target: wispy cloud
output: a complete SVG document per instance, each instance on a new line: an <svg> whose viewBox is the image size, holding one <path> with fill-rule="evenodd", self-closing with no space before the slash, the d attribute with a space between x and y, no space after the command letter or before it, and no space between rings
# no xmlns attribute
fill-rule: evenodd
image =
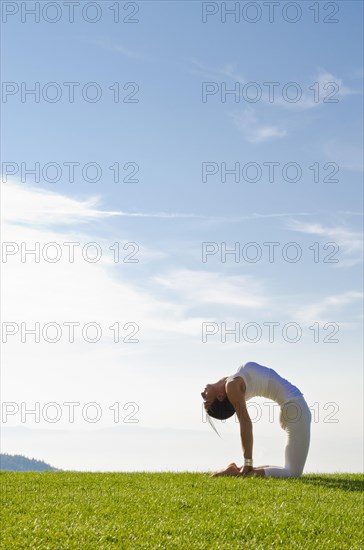
<svg viewBox="0 0 364 550"><path fill-rule="evenodd" d="M218 69L211 69L197 59L190 59L187 63L186 71L191 74L194 74L201 77L211 79L217 79L221 78L224 74L222 70Z"/></svg>
<svg viewBox="0 0 364 550"><path fill-rule="evenodd" d="M363 262L363 237L361 232L354 231L344 226L337 226L329 227L316 222L304 222L292 219L287 222L287 227L289 230L316 236L327 239L331 242L338 244L339 248L340 258L338 263L334 264L338 267L350 267Z"/></svg>
<svg viewBox="0 0 364 550"><path fill-rule="evenodd" d="M124 46L124 45L111 42L109 39L93 39L85 38L84 41L85 42L101 48L108 51L118 54L122 56L133 60L144 61L158 61L148 54L129 49Z"/></svg>
<svg viewBox="0 0 364 550"><path fill-rule="evenodd" d="M343 293L329 296L310 304L298 308L295 313L296 319L308 325L315 322L328 322L334 318L337 320L345 315L345 311L343 311L346 306L363 303L363 293L355 291L348 291ZM343 322L339 323L342 325L345 323L345 325L353 324L352 309L350 311L350 319L347 323Z"/></svg>
<svg viewBox="0 0 364 550"><path fill-rule="evenodd" d="M242 133L246 141L253 143L261 143L281 138L287 136L287 131L280 126L260 122L255 114L255 110L251 107L247 107L242 111L230 113L230 115L238 128Z"/></svg>
<svg viewBox="0 0 364 550"><path fill-rule="evenodd" d="M239 73L236 64L231 64L229 63L220 68L210 68L200 61L196 59L190 59L188 63L187 71L192 74L194 74L206 78L217 80L222 80L228 78L235 81L245 84L247 81L245 77Z"/></svg>
<svg viewBox="0 0 364 550"><path fill-rule="evenodd" d="M78 199L66 196L59 193L41 188L27 186L11 179L1 184L4 203L2 218L4 223L43 226L86 224L93 221L110 218L139 218L168 220L181 219L189 219L205 223L237 223L243 221L259 219L281 218L312 215L308 212L277 212L261 213L257 212L245 215L228 217L211 215L201 215L193 213L163 212L131 212L116 210L105 210L101 208L101 198L96 196L85 199Z"/></svg>
<svg viewBox="0 0 364 550"><path fill-rule="evenodd" d="M363 212L359 211L346 210L342 210L338 213L347 216L361 217L362 219L363 215Z"/></svg>
<svg viewBox="0 0 364 550"><path fill-rule="evenodd" d="M5 318L12 319L47 321L54 318L60 322L73 312L78 322L86 322L97 315L97 322L108 328L118 318L119 322L136 321L143 332L143 340L164 339L166 334L186 336L199 334L201 319L186 312L186 306L179 301L155 298L155 287L146 277L144 284L133 279L133 265L114 264L108 247L114 240L105 244L105 236L100 237L97 223L91 223L81 236L78 227L88 221L97 221L111 214L97 208L97 199L79 200L38 188L9 183L3 184L2 205L4 214L2 230L3 241L17 244L24 243L32 250L37 242L41 250L48 243L53 243L62 249L62 259L55 264L42 259L38 264L33 257L24 262L20 261L20 253L8 258L3 277L6 294L3 301L3 314ZM85 261L81 253L77 254L74 262L69 262L64 245L67 241L79 243L78 252L86 243L97 242L103 251L101 261L91 264ZM162 252L141 246L142 254L160 258ZM126 236L117 231L120 241Z"/></svg>
<svg viewBox="0 0 364 550"><path fill-rule="evenodd" d="M224 217L225 216L218 216L214 217L206 218L204 222L206 224L220 223L229 224L234 223L238 223L251 220L258 220L288 218L306 216L312 216L312 212L273 212L268 213L254 213L245 215Z"/></svg>
<svg viewBox="0 0 364 550"><path fill-rule="evenodd" d="M238 82L243 86L250 82L254 82L259 85L262 93L260 101L265 104L275 105L281 107L293 110L304 110L316 108L328 102L336 102L345 97L355 95L362 95L362 90L352 88L344 83L343 79L324 69L320 69L312 78L301 79L296 82L293 77L279 83L272 92L269 87L262 82L258 82L241 74L238 67L235 63L228 63L220 68L209 68L198 60L192 59L189 72L205 78L209 78L218 82L228 79L234 82ZM287 95L293 99L295 94L293 88L296 87L297 93L302 92L301 96L298 95L297 101L288 101L283 95L282 89L288 82L292 82L292 90L287 89ZM266 133L270 134L269 129Z"/></svg>
<svg viewBox="0 0 364 550"><path fill-rule="evenodd" d="M101 197L91 197L86 200L71 198L58 193L40 188L31 187L10 180L2 185L2 192L7 205L3 210L3 222L43 225L73 224L87 223L94 220L99 220L103 218L118 217L143 218L172 219L198 218L198 216L188 213L158 212L154 213L138 212L114 211L104 210L100 208Z"/></svg>
<svg viewBox="0 0 364 550"><path fill-rule="evenodd" d="M305 82L301 81L296 83L302 90L302 96L295 102L287 101L279 92L274 104L289 109L304 110L316 108L322 105L333 102L337 103L342 98L353 95L362 95L361 90L355 90L344 84L343 79L338 77L331 73L325 70L320 70L313 78L310 82ZM266 94L264 99L267 100Z"/></svg>
<svg viewBox="0 0 364 550"><path fill-rule="evenodd" d="M238 67L234 64L227 64L222 68L221 73L222 74L241 84L245 85L247 81L245 77L238 72Z"/></svg>
<svg viewBox="0 0 364 550"><path fill-rule="evenodd" d="M177 293L182 301L193 307L199 304L214 304L259 309L267 306L269 302L262 289L259 283L251 277L243 276L228 276L224 274L211 272L197 271L182 269L184 270L175 270L165 275L154 278L155 282L172 291Z"/></svg>

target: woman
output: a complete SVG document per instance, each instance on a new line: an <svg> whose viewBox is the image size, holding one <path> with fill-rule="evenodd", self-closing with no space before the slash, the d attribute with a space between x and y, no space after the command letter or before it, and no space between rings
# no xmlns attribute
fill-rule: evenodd
<svg viewBox="0 0 364 550"><path fill-rule="evenodd" d="M241 440L245 462L243 466L239 467L233 462L225 469L215 473L213 477L226 475L235 476L278 477L282 478L301 477L309 450L310 436L311 413L302 393L298 388L277 374L274 370L253 362L249 362L239 368L235 374L221 379L213 384L207 384L201 395L204 401L205 410L209 416L221 420L231 417L235 412L239 420ZM253 438L252 425L245 402L255 396L262 396L272 400L280 405L280 424L287 434L287 442L285 452L285 467L266 466L253 467Z"/></svg>

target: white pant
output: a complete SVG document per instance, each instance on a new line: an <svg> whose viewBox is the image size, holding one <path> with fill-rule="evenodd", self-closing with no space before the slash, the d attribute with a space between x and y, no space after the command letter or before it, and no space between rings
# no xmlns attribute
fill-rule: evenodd
<svg viewBox="0 0 364 550"><path fill-rule="evenodd" d="M289 477L299 477L302 475L309 448L310 440L310 427L312 415L304 398L301 396L290 401L281 406L280 421L281 426L287 433L287 441L285 451L285 467L270 467L264 468L266 477L286 478Z"/></svg>

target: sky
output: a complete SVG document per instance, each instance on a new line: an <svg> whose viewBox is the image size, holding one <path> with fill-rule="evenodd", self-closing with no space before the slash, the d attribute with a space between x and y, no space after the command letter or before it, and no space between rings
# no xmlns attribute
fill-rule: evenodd
<svg viewBox="0 0 364 550"><path fill-rule="evenodd" d="M1 452L37 457L61 469L86 471L211 471L243 459L237 419L216 423L220 439L206 422L200 394L205 386L233 373L249 360L268 366L300 388L313 414L311 445L305 472L363 471L362 275L363 151L363 5L360 1L316 2L230 2L168 1L106 2L2 2L2 93L1 106L2 285ZM254 433L254 464L283 465L285 437L272 402L260 397L248 402Z"/></svg>

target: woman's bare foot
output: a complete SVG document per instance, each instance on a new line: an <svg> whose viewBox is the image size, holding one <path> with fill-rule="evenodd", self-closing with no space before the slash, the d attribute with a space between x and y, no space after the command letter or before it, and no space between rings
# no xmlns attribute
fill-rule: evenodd
<svg viewBox="0 0 364 550"><path fill-rule="evenodd" d="M231 463L228 467L224 469L214 473L209 476L211 477L230 476L238 476L238 475L240 471L236 464L235 463Z"/></svg>

